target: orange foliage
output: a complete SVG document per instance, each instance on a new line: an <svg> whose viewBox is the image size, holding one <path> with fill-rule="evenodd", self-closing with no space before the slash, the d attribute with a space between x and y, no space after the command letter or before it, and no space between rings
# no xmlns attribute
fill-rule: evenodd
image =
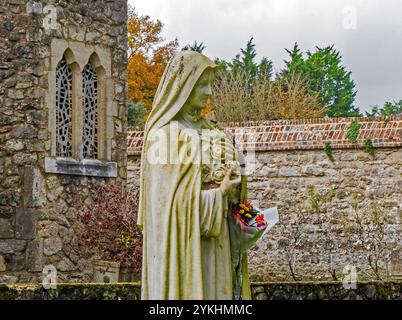
<svg viewBox="0 0 402 320"><path fill-rule="evenodd" d="M158 45L164 40L159 36L163 26L159 20L153 22L149 16L139 16L133 7L130 7L128 14L128 45L129 49L128 68L128 98L133 101L143 103L147 110L151 110L152 106L152 102L160 80L163 74L166 65L177 50L178 46L177 39L165 45Z"/></svg>

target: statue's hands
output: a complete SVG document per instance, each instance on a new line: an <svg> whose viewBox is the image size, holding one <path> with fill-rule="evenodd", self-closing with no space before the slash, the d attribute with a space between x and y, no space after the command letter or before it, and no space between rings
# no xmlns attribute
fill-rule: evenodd
<svg viewBox="0 0 402 320"><path fill-rule="evenodd" d="M222 182L221 183L220 188L224 196L228 194L238 186L241 182L241 176L238 177L238 178L231 180L230 178L235 168L232 167L228 169Z"/></svg>

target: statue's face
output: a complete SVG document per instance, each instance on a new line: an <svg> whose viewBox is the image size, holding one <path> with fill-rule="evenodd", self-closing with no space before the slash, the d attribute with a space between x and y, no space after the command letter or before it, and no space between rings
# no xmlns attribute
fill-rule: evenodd
<svg viewBox="0 0 402 320"><path fill-rule="evenodd" d="M212 86L214 78L214 73L212 69L208 68L203 73L195 85L191 93L185 106L182 108L181 112L184 112L192 116L199 118L202 110L207 104L208 100L212 94Z"/></svg>

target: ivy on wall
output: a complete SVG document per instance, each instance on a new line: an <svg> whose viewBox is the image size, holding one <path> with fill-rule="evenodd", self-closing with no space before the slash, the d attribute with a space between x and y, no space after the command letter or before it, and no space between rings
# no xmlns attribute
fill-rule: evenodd
<svg viewBox="0 0 402 320"><path fill-rule="evenodd" d="M358 138L361 125L356 121L354 121L350 123L350 124L346 134L346 138L354 145L358 144L357 143L357 138Z"/></svg>
<svg viewBox="0 0 402 320"><path fill-rule="evenodd" d="M327 156L329 160L333 162L334 160L333 154L333 150L331 142L328 142L328 141L324 143L324 151Z"/></svg>
<svg viewBox="0 0 402 320"><path fill-rule="evenodd" d="M357 143L360 131L361 125L361 124L356 121L352 121L349 126L346 133L346 137L357 149ZM374 147L373 142L371 138L367 138L364 140L363 149L364 151L372 156L374 156ZM334 161L333 153L333 149L332 145L330 141L326 141L328 142L324 142L324 144L323 148L325 153L330 161Z"/></svg>

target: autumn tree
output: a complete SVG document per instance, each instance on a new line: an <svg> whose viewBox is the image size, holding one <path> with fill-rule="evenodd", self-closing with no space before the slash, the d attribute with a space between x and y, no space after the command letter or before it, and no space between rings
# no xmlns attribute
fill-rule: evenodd
<svg viewBox="0 0 402 320"><path fill-rule="evenodd" d="M248 121L307 118L318 118L324 116L325 110L323 106L320 102L317 94L312 94L307 92L307 84L303 79L296 75L289 77L278 78L274 81L270 80L267 76L261 76L253 80L251 74L245 71L237 71L230 70L222 72L214 86L214 90L212 100L212 110L214 110L217 120L222 122L239 121Z"/></svg>
<svg viewBox="0 0 402 320"><path fill-rule="evenodd" d="M163 26L162 22L158 20L154 21L147 15L141 16L136 12L134 7L129 7L128 16L128 98L135 103L142 103L148 111L151 110L154 96L163 73L168 62L178 49L178 43L177 39L163 45L164 39L160 36Z"/></svg>

